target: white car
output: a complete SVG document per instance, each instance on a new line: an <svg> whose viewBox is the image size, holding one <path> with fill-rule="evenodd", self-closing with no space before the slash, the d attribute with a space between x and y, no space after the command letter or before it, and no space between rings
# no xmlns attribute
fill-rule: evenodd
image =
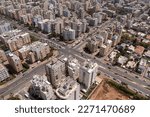
<svg viewBox="0 0 150 117"><path fill-rule="evenodd" d="M29 95L28 94L24 94L25 97L28 98L29 98Z"/></svg>

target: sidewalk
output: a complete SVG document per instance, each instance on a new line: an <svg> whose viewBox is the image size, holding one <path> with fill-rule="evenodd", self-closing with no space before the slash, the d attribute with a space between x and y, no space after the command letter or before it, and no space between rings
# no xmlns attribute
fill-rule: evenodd
<svg viewBox="0 0 150 117"><path fill-rule="evenodd" d="M17 76L13 79L4 84L0 86L0 90L2 88L4 88L13 83L17 80L21 78L22 76L22 74L21 74Z"/></svg>

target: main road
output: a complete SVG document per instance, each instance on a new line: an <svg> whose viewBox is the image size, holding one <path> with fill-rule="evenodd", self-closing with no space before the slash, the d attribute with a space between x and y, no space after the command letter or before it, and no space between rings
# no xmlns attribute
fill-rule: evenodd
<svg viewBox="0 0 150 117"><path fill-rule="evenodd" d="M45 64L49 62L48 61L40 65L35 68L31 69L28 71L24 73L23 72L23 76L19 78L15 81L6 87L0 89L0 98L2 98L12 93L15 93L16 91L17 90L23 88L23 84L24 85L32 79L35 74L43 75L44 72L45 74Z"/></svg>
<svg viewBox="0 0 150 117"><path fill-rule="evenodd" d="M113 79L115 79L127 84L128 85L131 87L132 87L138 91L143 93L144 95L149 94L150 94L150 90L149 90L145 87L148 87L150 85L150 81L144 82L143 80L139 79L136 78L127 73L125 73L114 67L103 63L98 59L100 58L95 58L92 56L85 53L82 53L82 54L79 52L73 49L67 47L64 49L60 49L60 51L66 55L71 55L76 58L83 63L84 61L88 59L92 60L92 61L97 63L99 66L99 71L104 73L111 77Z"/></svg>

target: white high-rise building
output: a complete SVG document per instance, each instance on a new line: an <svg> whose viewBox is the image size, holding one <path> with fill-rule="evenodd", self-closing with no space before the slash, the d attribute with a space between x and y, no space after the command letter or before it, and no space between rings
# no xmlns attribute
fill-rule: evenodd
<svg viewBox="0 0 150 117"><path fill-rule="evenodd" d="M86 61L83 66L80 67L79 81L83 86L86 91L95 81L96 75L97 77L98 64L96 63L94 63L90 61Z"/></svg>
<svg viewBox="0 0 150 117"><path fill-rule="evenodd" d="M10 23L7 23L3 21L1 22L0 23L0 34L5 33L3 32L7 32L11 30L11 26Z"/></svg>
<svg viewBox="0 0 150 117"><path fill-rule="evenodd" d="M68 72L68 75L75 80L79 78L79 73L80 65L77 59L69 59L68 62L68 67L67 65L68 70L67 68Z"/></svg>
<svg viewBox="0 0 150 117"><path fill-rule="evenodd" d="M54 61L47 64L46 63L46 68L45 68L46 70L46 74L48 78L48 80L52 85L53 87L57 88L59 85L60 87L60 85L64 79L63 75L64 77L66 73L66 71L65 62L63 62L59 60L55 61L54 63Z"/></svg>
<svg viewBox="0 0 150 117"><path fill-rule="evenodd" d="M75 38L75 30L71 29L70 27L66 27L63 32L63 36L64 40L68 41L76 39Z"/></svg>
<svg viewBox="0 0 150 117"><path fill-rule="evenodd" d="M34 54L35 52L35 56L36 60L41 60L45 58L50 52L50 48L48 44L46 43L42 43L38 41L35 42L30 45L30 49Z"/></svg>
<svg viewBox="0 0 150 117"><path fill-rule="evenodd" d="M8 70L1 64L0 65L0 82L8 78L9 76Z"/></svg>

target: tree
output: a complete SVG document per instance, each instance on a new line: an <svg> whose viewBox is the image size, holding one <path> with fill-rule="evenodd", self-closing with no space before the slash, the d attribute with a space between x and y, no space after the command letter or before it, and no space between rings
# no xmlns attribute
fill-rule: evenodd
<svg viewBox="0 0 150 117"><path fill-rule="evenodd" d="M26 63L24 63L23 66L24 68L29 69L30 68L28 64Z"/></svg>
<svg viewBox="0 0 150 117"><path fill-rule="evenodd" d="M142 46L147 49L150 45L150 44L142 42L140 42L139 45Z"/></svg>

